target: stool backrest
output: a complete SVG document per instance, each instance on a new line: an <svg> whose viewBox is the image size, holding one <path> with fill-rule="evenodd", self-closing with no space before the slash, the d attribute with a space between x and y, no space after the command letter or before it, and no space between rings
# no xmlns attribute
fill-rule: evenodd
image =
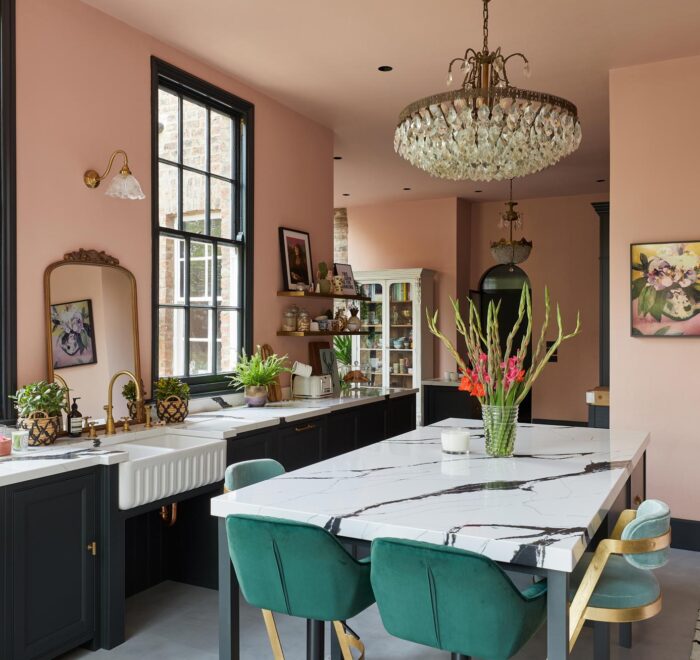
<svg viewBox="0 0 700 660"><path fill-rule="evenodd" d="M318 620L346 620L374 602L369 581L369 566L356 560L348 554L337 539L321 527L300 522L261 516L239 514L226 517L226 524L230 553L243 596L252 606L299 617ZM364 580L358 580L358 572L366 574Z"/></svg>
<svg viewBox="0 0 700 660"><path fill-rule="evenodd" d="M670 527L670 510L667 504L658 500L646 500L638 508L636 517L626 525L621 535L621 540L637 540L658 537L669 531ZM664 566L668 560L668 548L644 553L627 554L623 555L628 563L640 569L651 570Z"/></svg>
<svg viewBox="0 0 700 660"><path fill-rule="evenodd" d="M284 467L278 462L272 459L256 459L254 460L244 461L229 465L226 469L224 479L226 490L233 491L272 478L285 473Z"/></svg>
<svg viewBox="0 0 700 660"><path fill-rule="evenodd" d="M397 637L442 650L487 658L508 658L515 654L543 622L546 615L546 599L544 585L532 599L521 593L499 566L487 557L463 550L413 541L383 538L373 541L371 558L372 566L371 577L373 589L384 626L389 633Z"/></svg>

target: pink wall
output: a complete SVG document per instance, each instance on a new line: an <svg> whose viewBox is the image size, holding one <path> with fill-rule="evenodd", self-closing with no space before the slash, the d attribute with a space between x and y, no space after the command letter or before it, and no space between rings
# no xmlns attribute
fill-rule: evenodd
<svg viewBox="0 0 700 660"><path fill-rule="evenodd" d="M522 200L517 207L524 215L522 235L534 242L532 254L521 266L530 279L533 293L533 320L535 333L539 333L544 313L543 287L548 286L552 303L559 302L566 330L574 327L577 309L581 311L582 333L559 348L558 362L547 366L533 387L533 417L540 419L587 421L587 407L585 403L585 391L598 385L599 274L598 270L599 220L590 203L609 199L606 195L583 195ZM471 243L471 288L477 289L484 272L495 264L489 248L491 242L506 236L506 231L498 228L499 215L505 207L502 202L472 204ZM556 323L554 318L547 337L554 340L556 334Z"/></svg>
<svg viewBox="0 0 700 660"><path fill-rule="evenodd" d="M674 517L700 520L700 490L697 486L697 467L700 462L700 433L697 422L698 394L700 387L700 338L631 338L630 333L630 243L700 240L697 206L698 165L696 156L700 151L700 132L695 128L700 97L700 56L614 70L610 74L611 160L611 422L613 428L631 428L650 431L652 435L648 466L648 496L663 499L670 504ZM650 100L650 80L653 84L654 98L680 101L668 103L668 119ZM660 130L651 130L660 119L663 123Z"/></svg>
<svg viewBox="0 0 700 660"><path fill-rule="evenodd" d="M254 342L271 344L276 351L304 360L308 355L304 340L275 337L285 303L274 294L281 284L277 227L281 225L310 231L314 260L332 260L332 132L228 76L76 0L25 0L17 3L17 175L18 236L18 377L20 384L46 376L44 338L42 277L44 268L68 251L81 247L100 248L115 256L137 277L143 380L150 391L151 302L150 111L150 55L154 55L255 103L255 235ZM82 185L82 172L89 167L102 168L112 150L123 147L148 199L138 202L111 199Z"/></svg>
<svg viewBox="0 0 700 660"><path fill-rule="evenodd" d="M451 310L449 296L456 297L457 248L458 200L454 198L438 199L348 207L348 255L354 271L397 268L428 268L436 271L435 298L440 310ZM455 369L454 361L443 347L435 342L435 376ZM443 312L443 330L454 341L455 333L450 314ZM431 374L424 374L425 378L430 378Z"/></svg>

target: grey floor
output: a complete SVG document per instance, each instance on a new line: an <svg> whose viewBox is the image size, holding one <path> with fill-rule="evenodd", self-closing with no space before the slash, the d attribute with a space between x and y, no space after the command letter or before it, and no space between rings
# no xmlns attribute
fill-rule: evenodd
<svg viewBox="0 0 700 660"><path fill-rule="evenodd" d="M63 656L63 660L72 660L92 658L166 660L217 659L217 592L171 582L166 582L129 599L127 614L127 642L111 651L92 652L81 650ZM700 600L700 553L672 550L670 564L657 572L663 588L664 606L662 613L654 619L634 625L634 646L630 651L613 645L613 660L689 660ZM367 645L367 660L445 660L450 655L392 638L384 631L376 609L371 608L349 623ZM244 660L266 660L271 657L260 612L244 604L242 615L241 655ZM305 656L305 622L279 615L277 619L287 660L302 660ZM546 657L545 640L542 629L518 656L518 660L541 660ZM572 656L573 659L592 659L591 631L585 628Z"/></svg>

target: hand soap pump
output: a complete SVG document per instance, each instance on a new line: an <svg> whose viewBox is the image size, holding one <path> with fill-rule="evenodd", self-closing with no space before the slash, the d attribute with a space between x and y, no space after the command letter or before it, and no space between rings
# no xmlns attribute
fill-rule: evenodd
<svg viewBox="0 0 700 660"><path fill-rule="evenodd" d="M68 417L68 425L69 435L72 437L80 437L83 429L83 418L78 408L77 401L81 397L75 397Z"/></svg>

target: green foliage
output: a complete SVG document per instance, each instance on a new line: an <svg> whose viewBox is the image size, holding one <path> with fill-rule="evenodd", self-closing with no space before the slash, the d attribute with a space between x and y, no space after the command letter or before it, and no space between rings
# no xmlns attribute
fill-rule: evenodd
<svg viewBox="0 0 700 660"><path fill-rule="evenodd" d="M352 339L350 336L342 335L336 335L333 340L336 357L338 363L344 365L351 365L352 359Z"/></svg>
<svg viewBox="0 0 700 660"><path fill-rule="evenodd" d="M184 401L188 401L190 397L190 390L189 385L174 377L163 377L154 383L154 393L156 400L163 401L171 396L175 396Z"/></svg>
<svg viewBox="0 0 700 660"><path fill-rule="evenodd" d="M135 402L137 398L137 394L136 387L135 383L130 379L122 388L122 395L127 401L131 402Z"/></svg>
<svg viewBox="0 0 700 660"><path fill-rule="evenodd" d="M66 394L68 391L57 383L49 383L45 381L40 381L26 385L19 389L14 396L8 397L14 401L18 414L21 418L26 418L36 411L43 411L52 417L60 415L65 408Z"/></svg>
<svg viewBox="0 0 700 660"><path fill-rule="evenodd" d="M288 356L280 356L273 354L266 358L262 357L260 346L258 346L256 352L248 357L244 349L241 353L234 374L229 377L230 381L230 386L238 387L257 386L266 386L274 382L280 374L292 371L288 368L284 366Z"/></svg>
<svg viewBox="0 0 700 660"><path fill-rule="evenodd" d="M318 265L318 271L320 279L326 279L329 271L326 262L320 262Z"/></svg>

